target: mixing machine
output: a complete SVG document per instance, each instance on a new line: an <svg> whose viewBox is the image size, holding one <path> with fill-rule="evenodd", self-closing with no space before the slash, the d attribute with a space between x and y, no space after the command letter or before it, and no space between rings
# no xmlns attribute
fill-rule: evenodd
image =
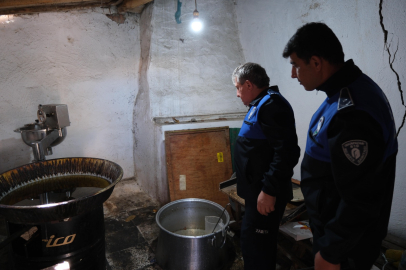
<svg viewBox="0 0 406 270"><path fill-rule="evenodd" d="M38 107L36 123L27 124L22 127L15 130L15 132L21 133L22 138L25 144L32 147L34 158L33 162L36 162L45 160L45 156L52 155L52 147L61 143L65 138L67 134L66 127L71 125L70 124L67 105L63 104L55 104L41 105L41 103Z"/></svg>

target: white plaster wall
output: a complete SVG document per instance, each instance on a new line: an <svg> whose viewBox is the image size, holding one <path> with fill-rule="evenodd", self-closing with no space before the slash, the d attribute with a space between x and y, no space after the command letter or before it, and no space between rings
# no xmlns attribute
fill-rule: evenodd
<svg viewBox="0 0 406 270"><path fill-rule="evenodd" d="M47 13L14 17L10 23L0 23L0 172L31 162L33 158L31 148L22 142L20 134L12 132L25 124L34 122L38 104L67 104L71 123L67 130L68 135L61 144L53 148L54 155L47 156L47 159L66 157L91 157L107 159L118 163L124 170L124 178L134 177L133 148L133 114L134 100L138 90L138 83L139 53L140 55L138 16L128 16L126 22L119 25L105 16L102 10L88 10L73 12Z"/></svg>
<svg viewBox="0 0 406 270"><path fill-rule="evenodd" d="M182 9L181 24L177 24L174 17L177 1L154 0L154 7L153 24L154 30L151 45L151 61L148 75L151 97L151 111L153 117L193 115L210 114L230 112L240 112L246 110L241 101L237 100L234 87L231 80L231 75L234 69L244 61L241 50L235 18L233 1L219 1L215 0L197 1L199 16L204 26L200 33L193 32L189 26L193 18L192 13L195 8L194 1L183 1Z"/></svg>
<svg viewBox="0 0 406 270"><path fill-rule="evenodd" d="M405 108L401 93L398 88L398 81L396 76L389 66L389 55L384 44L384 34L380 23L379 8L380 0L344 0L340 1L312 0L296 1L292 0L280 1L258 0L254 2L247 0L237 0L236 10L241 42L246 60L259 63L265 67L271 77L271 83L278 84L282 93L291 103L295 112L299 142L303 154L305 147L308 124L313 113L326 97L324 93L307 92L299 85L297 81L290 78L291 64L281 56L286 43L299 27L307 22L320 21L330 26L342 43L346 59L353 59L362 70L379 84L386 94L392 106L397 127L401 126L405 113ZM388 32L388 42L389 50L392 56L393 69L398 72L402 90L405 94L406 77L406 33L403 28L406 23L406 2L402 0L382 0L383 25ZM391 233L406 238L406 195L406 167L404 166L406 158L406 126L399 133L399 149L396 178L396 183L389 229ZM300 179L300 160L295 169L295 178Z"/></svg>
<svg viewBox="0 0 406 270"><path fill-rule="evenodd" d="M134 152L136 177L141 188L147 192L161 203L169 202L169 196L166 172L164 134L166 126L156 125L151 120L155 117L169 117L244 112L246 109L237 97L231 79L231 75L234 69L244 61L238 34L233 1L198 1L198 10L204 26L201 32L195 33L190 28L193 10L195 9L194 1L183 1L182 9L181 24L176 23L174 15L177 9L177 1L155 0L153 5L148 6L143 12L141 18L141 31L142 51L146 54L142 58L140 86L140 93L136 101L134 120L135 124L135 145ZM168 126L171 130L185 129L192 125L179 125ZM193 128L205 128L207 123L193 125ZM225 122L219 121L210 126L224 126ZM147 80L143 77L145 73Z"/></svg>
<svg viewBox="0 0 406 270"><path fill-rule="evenodd" d="M405 121L406 87L406 33L403 28L406 24L406 2L402 0L394 0L390 1L383 1L382 9L383 21L383 25L388 32L387 43L389 51L391 55L392 67L398 75L400 79L397 79L395 73L388 72L389 58L388 52L383 55L386 61L385 72L378 70L376 76L380 75L379 81L382 82L381 86L385 86L390 94L390 100L395 117L398 130L402 123L402 113L403 115L403 125L406 124ZM403 126L399 133L398 137L399 149L397 160L397 165L396 182L389 229L391 233L398 235L406 239L406 185L406 167L404 166L406 159L406 126ZM403 97L399 92L399 87L403 92ZM398 81L401 85L397 85Z"/></svg>

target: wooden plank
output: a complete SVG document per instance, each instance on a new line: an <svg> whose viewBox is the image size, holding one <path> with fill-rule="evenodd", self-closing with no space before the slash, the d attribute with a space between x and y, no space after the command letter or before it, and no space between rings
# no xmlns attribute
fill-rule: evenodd
<svg viewBox="0 0 406 270"><path fill-rule="evenodd" d="M293 178L291 179L292 183L293 183L300 186L300 181L296 179Z"/></svg>
<svg viewBox="0 0 406 270"><path fill-rule="evenodd" d="M240 204L240 205L245 206L245 200L237 195L237 185L236 184L227 187L220 190L227 195L229 197Z"/></svg>
<svg viewBox="0 0 406 270"><path fill-rule="evenodd" d="M154 0L126 0L120 7L121 9L121 7L129 9L135 8L153 1Z"/></svg>
<svg viewBox="0 0 406 270"><path fill-rule="evenodd" d="M383 240L385 241L393 244L401 248L398 248L404 250L406 249L406 240L401 238L400 237L389 234L387 234L386 238Z"/></svg>
<svg viewBox="0 0 406 270"><path fill-rule="evenodd" d="M121 13L127 12L136 13L141 13L146 4L151 2L154 0L126 0L125 2L118 6L118 12Z"/></svg>
<svg viewBox="0 0 406 270"><path fill-rule="evenodd" d="M382 242L382 247L385 249L403 250L405 249L401 246L388 241L385 238Z"/></svg>
<svg viewBox="0 0 406 270"><path fill-rule="evenodd" d="M245 200L238 196L237 193L237 184L233 184L231 185L230 185L221 189L221 191L231 198L232 199L236 201L243 206L245 206ZM303 195L300 189L294 188L293 187L293 192L294 198L291 200L294 202L300 202L304 200ZM292 183L296 183L298 180L291 178Z"/></svg>
<svg viewBox="0 0 406 270"><path fill-rule="evenodd" d="M13 8L24 7L45 6L49 5L48 6L64 4L68 4L72 5L77 4L94 3L98 2L100 5L103 1L87 0L0 0L0 8ZM105 1L108 2L110 1Z"/></svg>
<svg viewBox="0 0 406 270"><path fill-rule="evenodd" d="M63 12L73 10L77 10L90 8L95 7L100 7L100 3L89 3L85 5L77 4L79 5L59 6L61 5L55 6L45 6L27 7L17 8L5 9L1 9L0 7L0 15L24 14L40 13L49 12Z"/></svg>
<svg viewBox="0 0 406 270"><path fill-rule="evenodd" d="M145 6L146 5L142 5L140 6L135 7L131 8L128 8L124 6L123 7L121 6L118 7L118 13L123 13L127 12L132 13L141 14Z"/></svg>
<svg viewBox="0 0 406 270"><path fill-rule="evenodd" d="M229 131L228 127L220 127L218 128L211 128L190 130L170 131L165 131L165 145L166 153L167 173L170 197L171 201L187 198L197 198L206 199L218 203L224 207L229 201L227 196L219 190L219 183L224 181L232 175L232 166L229 139ZM222 160L218 157L222 154Z"/></svg>
<svg viewBox="0 0 406 270"><path fill-rule="evenodd" d="M46 12L64 11L87 8L100 7L108 8L117 5L119 13L131 12L132 13L141 13L145 5L154 0L0 0L0 15L17 14L24 14Z"/></svg>

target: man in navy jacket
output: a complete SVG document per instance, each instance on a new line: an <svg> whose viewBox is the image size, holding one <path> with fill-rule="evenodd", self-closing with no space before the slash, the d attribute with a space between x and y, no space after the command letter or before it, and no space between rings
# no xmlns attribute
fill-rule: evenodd
<svg viewBox="0 0 406 270"><path fill-rule="evenodd" d="M287 203L292 197L292 186L291 179L294 167L297 163L300 155L300 149L298 145L293 111L290 105L280 93L277 86L269 86L269 79L265 70L260 65L253 63L247 63L236 68L232 76L233 82L237 89L237 95L249 109L237 139L235 147L235 161L237 177L237 194L245 200L245 211L241 231L241 246L244 262L244 270L264 270L275 269L276 250L277 244L276 240L280 221Z"/></svg>
<svg viewBox="0 0 406 270"><path fill-rule="evenodd" d="M305 153L301 166L301 186L309 216L313 237L313 251L315 255L315 270L322 270L350 268L360 270L370 270L380 253L381 242L386 236L391 207L395 176L396 155L398 150L396 128L389 103L380 87L359 69L352 60L344 61L344 55L341 44L330 28L322 23L310 23L299 28L286 45L282 56L289 58L292 65L291 76L299 81L307 91L318 90L325 92L327 97L313 116L309 126Z"/></svg>

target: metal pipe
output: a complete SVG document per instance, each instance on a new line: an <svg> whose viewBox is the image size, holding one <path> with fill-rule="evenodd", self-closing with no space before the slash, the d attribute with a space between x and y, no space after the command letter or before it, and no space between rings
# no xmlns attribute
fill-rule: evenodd
<svg viewBox="0 0 406 270"><path fill-rule="evenodd" d="M62 136L61 129L55 129L43 138L41 141L37 142L33 142L31 146L34 154L34 162L43 161L45 160L45 158L47 151L46 151L49 146L57 139Z"/></svg>

